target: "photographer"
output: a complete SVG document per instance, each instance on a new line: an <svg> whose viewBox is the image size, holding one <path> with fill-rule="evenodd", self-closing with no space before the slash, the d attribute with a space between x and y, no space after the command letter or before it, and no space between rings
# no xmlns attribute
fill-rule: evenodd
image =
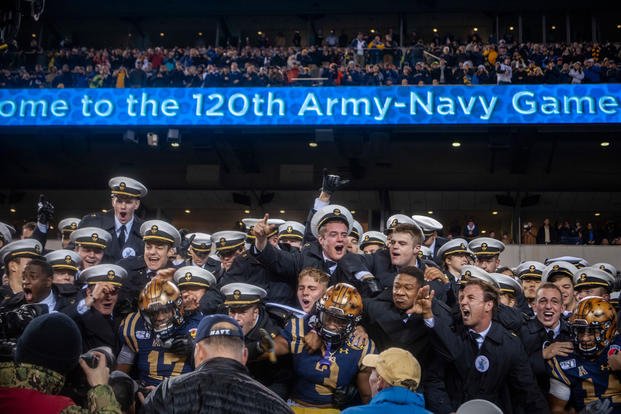
<svg viewBox="0 0 621 414"><path fill-rule="evenodd" d="M528 222L523 226L522 235L522 244L526 244L530 245L538 243L537 242L537 234L538 230L537 229L533 224L532 222Z"/></svg>
<svg viewBox="0 0 621 414"><path fill-rule="evenodd" d="M25 406L32 413L75 413L79 412L90 413L121 413L120 407L108 383L109 371L103 354L95 353L98 359L98 365L94 368L90 368L85 361L80 359L81 341L79 330L73 321L66 315L59 313L52 313L35 318L28 326L18 341L14 362L0 363L0 412L5 413L23 412ZM73 400L64 396L57 395L63 385L66 375L79 363L91 388L88 393L88 409L77 408Z"/></svg>

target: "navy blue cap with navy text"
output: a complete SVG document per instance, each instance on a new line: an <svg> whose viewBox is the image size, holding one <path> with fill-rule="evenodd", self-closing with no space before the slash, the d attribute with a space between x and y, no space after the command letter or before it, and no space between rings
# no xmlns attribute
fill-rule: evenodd
<svg viewBox="0 0 621 414"><path fill-rule="evenodd" d="M244 335L242 329L236 320L227 315L221 314L216 314L205 316L200 322L197 329L197 333L195 339L195 343L209 337L220 336L229 336L243 339ZM233 325L233 328L213 328L213 326L221 322L225 322Z"/></svg>

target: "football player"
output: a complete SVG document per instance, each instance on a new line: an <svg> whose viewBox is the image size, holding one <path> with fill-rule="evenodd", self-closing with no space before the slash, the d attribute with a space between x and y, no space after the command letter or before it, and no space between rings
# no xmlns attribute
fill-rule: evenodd
<svg viewBox="0 0 621 414"><path fill-rule="evenodd" d="M582 410L586 406L596 404L612 406L612 413L621 413L621 385L619 372L613 371L608 358L615 357L621 348L621 338L617 333L616 312L611 304L600 297L586 297L579 302L569 321L574 343L574 350L566 356L557 356L551 359L548 363L551 370L550 391L550 405L552 413L565 413L564 409L568 401L577 412ZM608 411L588 411L592 412L610 412Z"/></svg>
<svg viewBox="0 0 621 414"><path fill-rule="evenodd" d="M192 371L191 354L193 350L192 340L196 333L196 329L201 317L184 318L181 293L175 284L160 277L156 277L148 283L140 294L139 303L139 312L130 313L123 321L120 328L123 345L118 357L118 368L128 374L131 368L135 364L139 381L145 386L155 386L168 377Z"/></svg>
<svg viewBox="0 0 621 414"><path fill-rule="evenodd" d="M285 332L293 359L295 379L291 396L291 404L294 412L304 412L310 406L329 413L337 413L339 409L356 401L356 387L362 403L367 403L370 398L369 377L370 371L362 366L362 359L368 354L376 354L376 348L373 342L369 340L364 345L358 346L353 343L353 333L361 318L363 306L361 296L353 286L345 283L339 283L329 288L316 305L316 318L293 318L287 325ZM311 352L305 346L304 337L312 326L321 339L321 349L317 352Z"/></svg>

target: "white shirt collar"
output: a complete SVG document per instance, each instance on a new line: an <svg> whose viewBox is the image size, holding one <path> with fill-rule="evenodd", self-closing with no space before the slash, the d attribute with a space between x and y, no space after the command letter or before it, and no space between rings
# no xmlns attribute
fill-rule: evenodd
<svg viewBox="0 0 621 414"><path fill-rule="evenodd" d="M323 251L322 250L322 254L324 262L329 261L336 263L337 263L336 261L331 259L327 257ZM336 267L336 264L332 266L332 267Z"/></svg>
<svg viewBox="0 0 621 414"><path fill-rule="evenodd" d="M55 312L56 304L56 300L52 290L50 293L46 298L39 302L39 304L44 304L48 306L49 313Z"/></svg>
<svg viewBox="0 0 621 414"><path fill-rule="evenodd" d="M484 341L486 336L491 328L492 323L490 320L490 325L484 330L480 332L477 332L472 329L469 329L469 331L477 334L482 338L482 342Z"/></svg>
<svg viewBox="0 0 621 414"><path fill-rule="evenodd" d="M435 238L434 237L433 243L429 246L428 247L431 251L432 254L435 255L435 247L437 239Z"/></svg>

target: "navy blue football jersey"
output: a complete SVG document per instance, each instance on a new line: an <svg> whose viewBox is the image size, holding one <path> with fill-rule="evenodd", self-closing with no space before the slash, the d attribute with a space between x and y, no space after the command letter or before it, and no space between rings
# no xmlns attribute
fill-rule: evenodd
<svg viewBox="0 0 621 414"><path fill-rule="evenodd" d="M146 385L157 385L167 377L179 375L193 370L191 363L186 356L167 352L163 342L158 340L146 326L140 312L135 312L128 315L121 324L121 339L124 345L128 346L136 355L134 362L136 364L139 380ZM173 336L180 336L189 335L195 338L197 326L203 316L199 313L195 316L185 319L183 324L177 328Z"/></svg>
<svg viewBox="0 0 621 414"><path fill-rule="evenodd" d="M613 413L621 413L621 373L609 370L608 357L621 350L621 336L616 336L611 344L598 356L592 360L582 357L575 352L566 357L558 356L548 361L551 377L568 386L571 390L570 403L579 411L587 404L600 399L610 399L613 407Z"/></svg>
<svg viewBox="0 0 621 414"><path fill-rule="evenodd" d="M377 354L375 344L369 339L364 347L356 347L348 340L337 349L330 350L329 365L321 352L309 354L304 346L303 338L309 329L303 318L292 318L285 327L284 336L288 341L293 360L295 377L295 381L291 396L294 400L315 405L327 405L332 404L332 396L335 389L352 383L362 367L362 359L368 354Z"/></svg>

